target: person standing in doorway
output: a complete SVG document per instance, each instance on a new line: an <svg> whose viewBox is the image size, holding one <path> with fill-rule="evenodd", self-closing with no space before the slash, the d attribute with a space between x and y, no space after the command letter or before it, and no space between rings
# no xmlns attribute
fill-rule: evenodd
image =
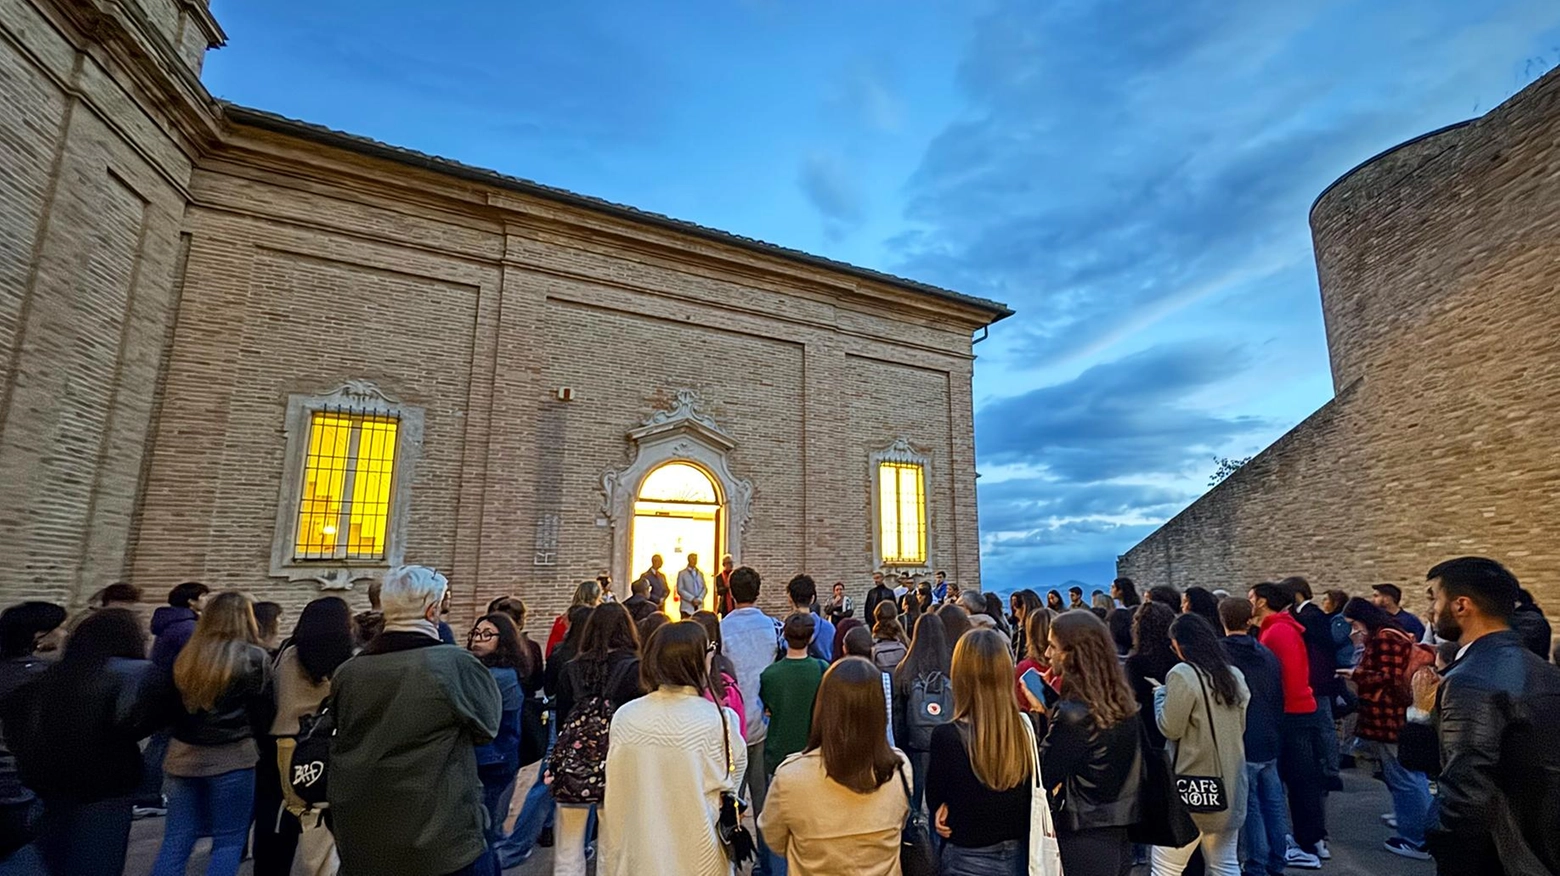
<svg viewBox="0 0 1560 876"><path fill-rule="evenodd" d="M648 583L648 599L656 605L658 611L664 611L666 601L670 593L665 574L661 571L664 561L660 553L651 556L650 567L641 575L641 579Z"/></svg>
<svg viewBox="0 0 1560 876"><path fill-rule="evenodd" d="M707 588L702 571L697 567L698 555L690 552L687 566L679 572L677 579L677 592L680 603L681 617L685 620L690 619L694 613L702 610Z"/></svg>
<svg viewBox="0 0 1560 876"><path fill-rule="evenodd" d="M721 565L721 571L715 575L715 605L714 610L720 617L724 617L735 607L730 595L730 580L734 567L734 560L731 554L722 556Z"/></svg>

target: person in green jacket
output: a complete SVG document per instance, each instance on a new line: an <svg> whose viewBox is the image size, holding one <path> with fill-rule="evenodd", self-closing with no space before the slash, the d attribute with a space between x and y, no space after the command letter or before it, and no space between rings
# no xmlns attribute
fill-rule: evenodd
<svg viewBox="0 0 1560 876"><path fill-rule="evenodd" d="M327 793L340 857L340 876L375 876L398 873L438 876L492 876L498 872L485 839L486 817L473 747L495 739L501 716L501 696L487 668L466 650L440 642L437 624L449 581L442 575L424 566L401 566L387 572L381 591L385 627L360 654L340 666L332 681L337 731L332 743Z"/></svg>

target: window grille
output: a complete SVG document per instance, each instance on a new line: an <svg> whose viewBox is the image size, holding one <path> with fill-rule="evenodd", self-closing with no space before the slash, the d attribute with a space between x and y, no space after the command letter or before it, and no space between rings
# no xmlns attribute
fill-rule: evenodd
<svg viewBox="0 0 1560 876"><path fill-rule="evenodd" d="M307 451L302 475L293 558L297 560L379 560L384 558L395 470L399 416L363 413L344 408L329 407L310 411Z"/></svg>

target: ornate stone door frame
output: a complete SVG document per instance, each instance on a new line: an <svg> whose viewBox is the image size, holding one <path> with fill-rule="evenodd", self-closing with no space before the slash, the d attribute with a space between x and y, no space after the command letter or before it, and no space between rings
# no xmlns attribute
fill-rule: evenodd
<svg viewBox="0 0 1560 876"><path fill-rule="evenodd" d="M727 454L736 443L711 417L699 411L701 401L695 390L676 390L672 410L657 411L627 435L633 450L633 459L627 467L607 471L602 477L603 513L612 530L612 574L614 582L625 582L617 591L621 597L627 597L627 583L637 571L630 569L634 503L646 476L668 462L684 462L697 466L709 475L721 496L725 551L740 565L742 537L749 519L753 487L750 481L736 477L729 468Z"/></svg>

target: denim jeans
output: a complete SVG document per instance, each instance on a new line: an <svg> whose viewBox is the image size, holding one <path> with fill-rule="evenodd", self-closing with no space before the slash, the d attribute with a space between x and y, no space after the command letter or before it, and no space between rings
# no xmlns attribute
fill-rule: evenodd
<svg viewBox="0 0 1560 876"><path fill-rule="evenodd" d="M130 831L132 802L128 796L83 804L46 801L36 848L52 876L120 876L124 868ZM24 849L12 857L16 858L28 850Z"/></svg>
<svg viewBox="0 0 1560 876"><path fill-rule="evenodd" d="M929 752L923 751L906 751L911 767L912 777L912 811L919 811L924 807L925 780L929 767Z"/></svg>
<svg viewBox="0 0 1560 876"><path fill-rule="evenodd" d="M153 867L151 876L184 876L191 853L203 825L209 824L212 836L212 849L207 871L208 876L236 876L243 853L253 807L255 770L251 768L208 777L167 776L169 808L162 845Z"/></svg>
<svg viewBox="0 0 1560 876"><path fill-rule="evenodd" d="M1405 769L1397 758L1397 745L1378 741L1360 740L1360 749L1368 752L1380 762L1386 784L1392 797L1394 814L1397 820L1397 835L1417 845L1423 845L1431 802L1428 781L1425 774Z"/></svg>
<svg viewBox="0 0 1560 876"><path fill-rule="evenodd" d="M479 767L479 779L482 790L483 805L488 817L488 826L485 835L488 844L491 848L504 838L503 824L507 816L507 804L511 794L518 768L509 768L502 763Z"/></svg>
<svg viewBox="0 0 1560 876"><path fill-rule="evenodd" d="M162 803L164 777L162 769L171 736L168 732L158 732L149 737L142 753L143 761L142 782L134 800L135 805L156 806L160 807Z"/></svg>
<svg viewBox="0 0 1560 876"><path fill-rule="evenodd" d="M1278 876L1286 867L1286 836L1289 832L1287 806L1276 760L1257 763L1246 762L1245 768L1249 787L1246 816L1240 835L1242 870L1246 876Z"/></svg>
<svg viewBox="0 0 1560 876"><path fill-rule="evenodd" d="M1027 869L1027 848L1020 840L1010 840L993 845L981 847L964 847L949 843L944 846L940 857L939 876L1024 876Z"/></svg>
<svg viewBox="0 0 1560 876"><path fill-rule="evenodd" d="M1341 787L1339 775L1340 769L1340 751L1337 731L1333 716L1331 697L1317 696L1318 707L1314 716L1315 724L1313 732L1317 733L1317 742L1324 792Z"/></svg>
<svg viewBox="0 0 1560 876"><path fill-rule="evenodd" d="M1324 777L1320 766L1325 755L1319 748L1317 712L1303 714L1285 714L1280 721L1282 745L1278 764L1280 775L1288 793L1295 841L1305 851L1315 854L1318 842L1326 837L1324 790Z"/></svg>
<svg viewBox="0 0 1560 876"><path fill-rule="evenodd" d="M537 772L536 780L527 792L513 829L508 835L493 846L497 861L502 870L514 867L533 850L542 830L553 825L556 817L556 809L550 788L543 780L546 764L556 740L556 724L555 713L550 713L548 722L549 738L547 748Z"/></svg>
<svg viewBox="0 0 1560 876"><path fill-rule="evenodd" d="M744 779L747 789L751 812L755 822L763 811L768 784L768 775L765 769L764 740L747 745L748 755L747 767ZM776 859L783 865L785 860L784 855L777 856L771 852L761 831L755 831L758 846L753 876L774 876Z"/></svg>

